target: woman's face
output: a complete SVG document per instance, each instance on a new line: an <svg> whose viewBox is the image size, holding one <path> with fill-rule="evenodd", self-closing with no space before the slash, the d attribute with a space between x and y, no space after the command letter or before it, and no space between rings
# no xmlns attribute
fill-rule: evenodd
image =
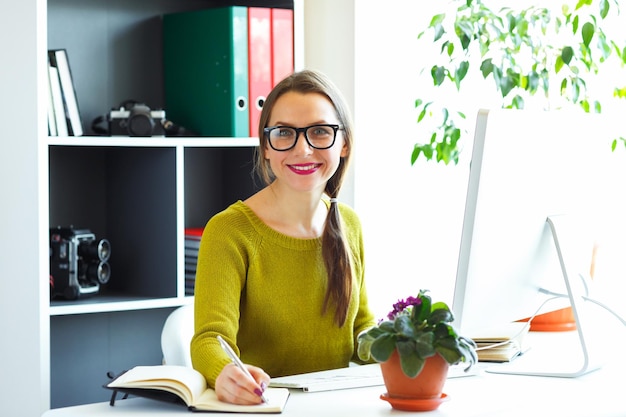
<svg viewBox="0 0 626 417"><path fill-rule="evenodd" d="M299 133L297 141L294 147L286 151L276 151L267 144L264 150L264 156L269 162L277 182L294 190L302 192L315 191L323 192L325 185L338 168L341 158L347 155L348 150L343 137L343 132L339 129L334 145L327 149L315 149L308 145L303 133ZM318 93L309 93L287 92L277 99L273 107L267 126L286 126L300 128L318 124L340 124L333 105L327 97Z"/></svg>

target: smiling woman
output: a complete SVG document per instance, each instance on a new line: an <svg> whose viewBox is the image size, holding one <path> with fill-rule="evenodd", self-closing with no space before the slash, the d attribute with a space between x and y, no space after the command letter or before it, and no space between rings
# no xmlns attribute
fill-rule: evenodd
<svg viewBox="0 0 626 417"><path fill-rule="evenodd" d="M363 240L359 218L351 208L337 201L352 149L352 122L341 94L326 76L316 71L301 71L293 74L279 83L267 97L260 118L256 170L267 186L244 201L238 201L208 221L199 250L195 292L195 333L191 345L192 363L202 373L223 401L244 404L260 403L262 394L271 377L346 367L352 361L359 361L354 344L358 334L374 324L374 317L368 306L364 280ZM230 362L217 341L218 335L227 342L246 365L252 379Z"/></svg>

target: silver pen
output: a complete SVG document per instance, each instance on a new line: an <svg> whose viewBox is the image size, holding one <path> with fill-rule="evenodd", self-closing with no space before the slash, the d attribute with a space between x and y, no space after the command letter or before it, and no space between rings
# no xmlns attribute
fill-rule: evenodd
<svg viewBox="0 0 626 417"><path fill-rule="evenodd" d="M235 353L227 342L219 335L217 335L217 339L219 342L222 348L229 357L233 363L247 375L252 381L256 382L256 381ZM264 403L268 402L264 395L261 393L260 397Z"/></svg>

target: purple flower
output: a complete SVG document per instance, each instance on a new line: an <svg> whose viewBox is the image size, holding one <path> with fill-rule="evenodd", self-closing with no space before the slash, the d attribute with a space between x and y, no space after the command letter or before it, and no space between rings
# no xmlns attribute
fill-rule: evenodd
<svg viewBox="0 0 626 417"><path fill-rule="evenodd" d="M420 298L411 296L404 300L398 300L393 306L393 310L387 314L388 320L392 320L400 314L406 311L410 311L410 308L421 305L422 301Z"/></svg>

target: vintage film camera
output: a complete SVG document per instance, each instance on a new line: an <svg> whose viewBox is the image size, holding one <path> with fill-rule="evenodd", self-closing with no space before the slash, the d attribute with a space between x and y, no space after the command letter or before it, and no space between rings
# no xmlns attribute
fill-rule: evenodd
<svg viewBox="0 0 626 417"><path fill-rule="evenodd" d="M138 137L165 136L165 130L163 124L165 120L165 110L151 110L146 104L129 101L122 103L119 109L112 109L108 116L110 136L131 136Z"/></svg>
<svg viewBox="0 0 626 417"><path fill-rule="evenodd" d="M50 229L50 280L51 298L59 296L70 300L74 300L86 295L98 294L101 285L106 284L110 277L110 266L108 262L111 251L110 244L107 239L97 240L95 234L88 229L75 229L71 227L60 227Z"/></svg>

